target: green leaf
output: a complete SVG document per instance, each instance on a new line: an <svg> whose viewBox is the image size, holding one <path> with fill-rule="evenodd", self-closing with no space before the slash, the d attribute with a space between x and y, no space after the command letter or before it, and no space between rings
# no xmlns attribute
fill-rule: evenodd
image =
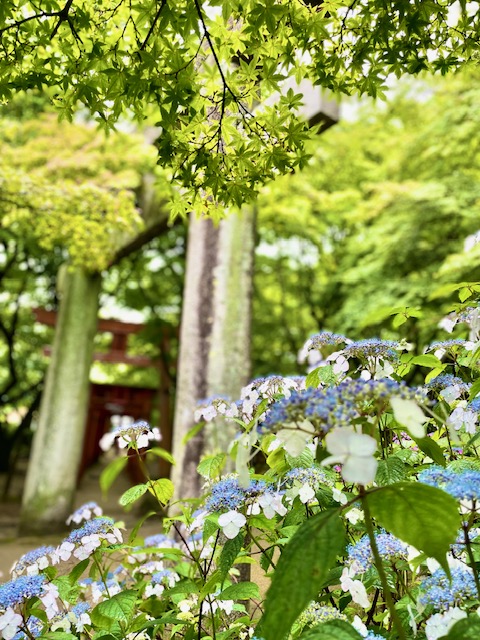
<svg viewBox="0 0 480 640"><path fill-rule="evenodd" d="M171 464L174 465L176 464L174 457L167 451L162 448L158 447L154 447L154 448L149 449L147 453L152 454L156 456L165 460Z"/></svg>
<svg viewBox="0 0 480 640"><path fill-rule="evenodd" d="M470 389L469 396L469 400L471 400L477 396L480 392L480 378L476 380L475 380L472 385Z"/></svg>
<svg viewBox="0 0 480 640"><path fill-rule="evenodd" d="M146 520L152 516L157 515L155 511L149 511L138 521L137 522L131 532L128 539L129 544L133 542L137 536L139 530Z"/></svg>
<svg viewBox="0 0 480 640"><path fill-rule="evenodd" d="M307 388L312 387L316 388L322 383L328 385L330 385L336 382L336 377L333 371L333 365L325 365L317 368L308 373L305 384Z"/></svg>
<svg viewBox="0 0 480 640"><path fill-rule="evenodd" d="M432 368L442 367L442 363L437 357L432 354L424 354L422 355L416 356L411 360L411 364L415 364L434 369Z"/></svg>
<svg viewBox="0 0 480 640"><path fill-rule="evenodd" d="M425 437L421 438L413 438L421 450L428 456L436 463L441 466L446 466L446 461L443 453L443 449L440 447L436 441L429 437Z"/></svg>
<svg viewBox="0 0 480 640"><path fill-rule="evenodd" d="M446 636L442 636L439 640L478 640L480 637L480 619L477 614L470 617L457 621Z"/></svg>
<svg viewBox="0 0 480 640"><path fill-rule="evenodd" d="M367 502L373 516L381 526L405 542L424 552L430 557L435 558L448 573L448 564L446 560L446 554L456 538L461 521L456 500L450 495L439 489L419 483L397 483L367 494L364 498Z"/></svg>
<svg viewBox="0 0 480 640"><path fill-rule="evenodd" d="M228 574L228 572L233 565L242 547L244 539L244 534L240 531L238 535L235 538L227 540L224 545L218 560L218 567L222 581L223 581Z"/></svg>
<svg viewBox="0 0 480 640"><path fill-rule="evenodd" d="M119 505L126 507L132 504L137 500L143 495L145 494L148 489L147 484L140 484L132 487L125 491L122 495L119 500Z"/></svg>
<svg viewBox="0 0 480 640"><path fill-rule="evenodd" d="M317 625L301 634L299 640L360 640L362 637L351 624L343 620L332 620L332 621Z"/></svg>
<svg viewBox="0 0 480 640"><path fill-rule="evenodd" d="M174 495L174 486L171 480L167 478L162 478L153 481L149 484L148 489L156 498L161 504L166 505Z"/></svg>
<svg viewBox="0 0 480 640"><path fill-rule="evenodd" d="M345 542L345 532L339 509L326 511L314 516L301 525L296 533L285 547L280 558L265 600L265 613L260 622L260 634L267 640L278 640L286 636L297 617L318 593L338 555L342 553Z"/></svg>
<svg viewBox="0 0 480 640"><path fill-rule="evenodd" d="M205 478L212 478L217 476L226 458L226 454L220 453L219 454L213 455L206 457L201 461L197 467L197 472Z"/></svg>
<svg viewBox="0 0 480 640"><path fill-rule="evenodd" d="M115 480L125 467L128 461L126 457L120 457L115 459L105 467L100 476L99 483L102 491L105 495Z"/></svg>
<svg viewBox="0 0 480 640"><path fill-rule="evenodd" d="M76 584L88 566L91 558L86 558L73 567L73 568L68 575L69 580L71 585Z"/></svg>
<svg viewBox="0 0 480 640"><path fill-rule="evenodd" d="M128 590L117 594L110 598L98 604L92 611L90 615L93 624L103 629L110 630L120 622L128 624L134 615L137 596L136 591Z"/></svg>
<svg viewBox="0 0 480 640"><path fill-rule="evenodd" d="M240 582L242 583L235 584L228 587L218 595L215 597L220 600L247 600L251 598L259 598L260 596L258 585L252 582Z"/></svg>
<svg viewBox="0 0 480 640"><path fill-rule="evenodd" d="M397 457L393 456L392 457L379 461L375 478L375 482L379 485L383 486L392 484L404 480L406 477L406 470L404 462Z"/></svg>

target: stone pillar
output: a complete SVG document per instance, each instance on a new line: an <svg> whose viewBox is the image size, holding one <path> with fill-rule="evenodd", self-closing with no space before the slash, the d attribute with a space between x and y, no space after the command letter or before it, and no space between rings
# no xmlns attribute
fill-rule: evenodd
<svg viewBox="0 0 480 640"><path fill-rule="evenodd" d="M40 410L38 426L35 432L24 492L20 527L22 532L46 533L65 527L65 520L71 512L76 486L78 469L81 458L88 408L89 376L93 352L93 344L96 331L101 278L100 274L90 274L79 268L71 269L62 274L60 304L51 359L47 374Z"/></svg>

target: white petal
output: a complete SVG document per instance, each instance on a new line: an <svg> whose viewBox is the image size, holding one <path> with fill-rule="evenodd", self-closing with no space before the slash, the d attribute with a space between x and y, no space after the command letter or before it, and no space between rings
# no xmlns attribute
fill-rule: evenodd
<svg viewBox="0 0 480 640"><path fill-rule="evenodd" d="M374 480L378 464L378 461L372 457L362 457L350 456L344 464L342 468L342 476L346 482L349 482L363 484L368 484Z"/></svg>

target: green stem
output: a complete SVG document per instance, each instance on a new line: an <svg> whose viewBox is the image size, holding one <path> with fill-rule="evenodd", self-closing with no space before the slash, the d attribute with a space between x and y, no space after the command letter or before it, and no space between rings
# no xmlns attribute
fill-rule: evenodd
<svg viewBox="0 0 480 640"><path fill-rule="evenodd" d="M404 629L395 606L391 592L388 583L382 560L376 543L372 519L367 500L364 488L360 487L359 493L361 498L362 505L365 515L365 524L371 547L375 566L379 575L382 586L385 602L390 613L391 619L397 631L400 640L407 640Z"/></svg>
<svg viewBox="0 0 480 640"><path fill-rule="evenodd" d="M470 563L471 568L473 573L477 591L477 596L480 597L480 581L472 548L468 533L469 532L469 528L468 524L464 524L463 527L465 542L467 553Z"/></svg>

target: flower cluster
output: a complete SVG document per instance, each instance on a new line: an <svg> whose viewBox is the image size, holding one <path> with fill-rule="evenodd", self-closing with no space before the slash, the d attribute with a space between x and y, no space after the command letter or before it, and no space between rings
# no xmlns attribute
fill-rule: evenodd
<svg viewBox="0 0 480 640"><path fill-rule="evenodd" d="M114 544L122 542L122 535L112 519L104 517L87 521L81 528L73 530L51 555L53 563L56 564L61 560L65 561L69 560L72 555L79 560L87 559L105 540L109 544Z"/></svg>
<svg viewBox="0 0 480 640"><path fill-rule="evenodd" d="M431 605L436 611L445 611L451 607L460 605L465 601L477 595L474 577L471 571L463 568L453 568L451 571L451 582L443 569L438 569L420 584L421 594L419 600L422 605Z"/></svg>
<svg viewBox="0 0 480 640"><path fill-rule="evenodd" d="M21 556L19 560L15 562L11 569L11 573L13 577L17 577L24 573L28 575L35 575L39 574L41 570L45 569L50 563L49 557L56 549L52 546L42 546L32 550Z"/></svg>
<svg viewBox="0 0 480 640"><path fill-rule="evenodd" d="M157 427L151 427L146 421L139 421L130 425L124 426L119 425L109 432L103 435L99 444L103 451L109 450L116 440L120 449L129 448L142 449L148 447L151 441L157 441L161 440L161 434Z"/></svg>
<svg viewBox="0 0 480 640"><path fill-rule="evenodd" d="M95 502L91 501L84 504L75 510L69 517L66 522L67 526L72 523L78 524L85 520L89 520L96 516L103 516L103 509Z"/></svg>
<svg viewBox="0 0 480 640"><path fill-rule="evenodd" d="M358 542L353 545L349 545L347 549L348 557L347 564L357 573L364 573L372 567L374 562L371 546L368 536L364 535ZM391 534L382 532L375 535L376 544L381 558L390 562L400 559L407 560L407 545Z"/></svg>
<svg viewBox="0 0 480 640"><path fill-rule="evenodd" d="M418 480L423 483L439 488L450 494L459 501L480 501L480 470L469 469L457 472L441 467L434 466L421 472L418 476Z"/></svg>

